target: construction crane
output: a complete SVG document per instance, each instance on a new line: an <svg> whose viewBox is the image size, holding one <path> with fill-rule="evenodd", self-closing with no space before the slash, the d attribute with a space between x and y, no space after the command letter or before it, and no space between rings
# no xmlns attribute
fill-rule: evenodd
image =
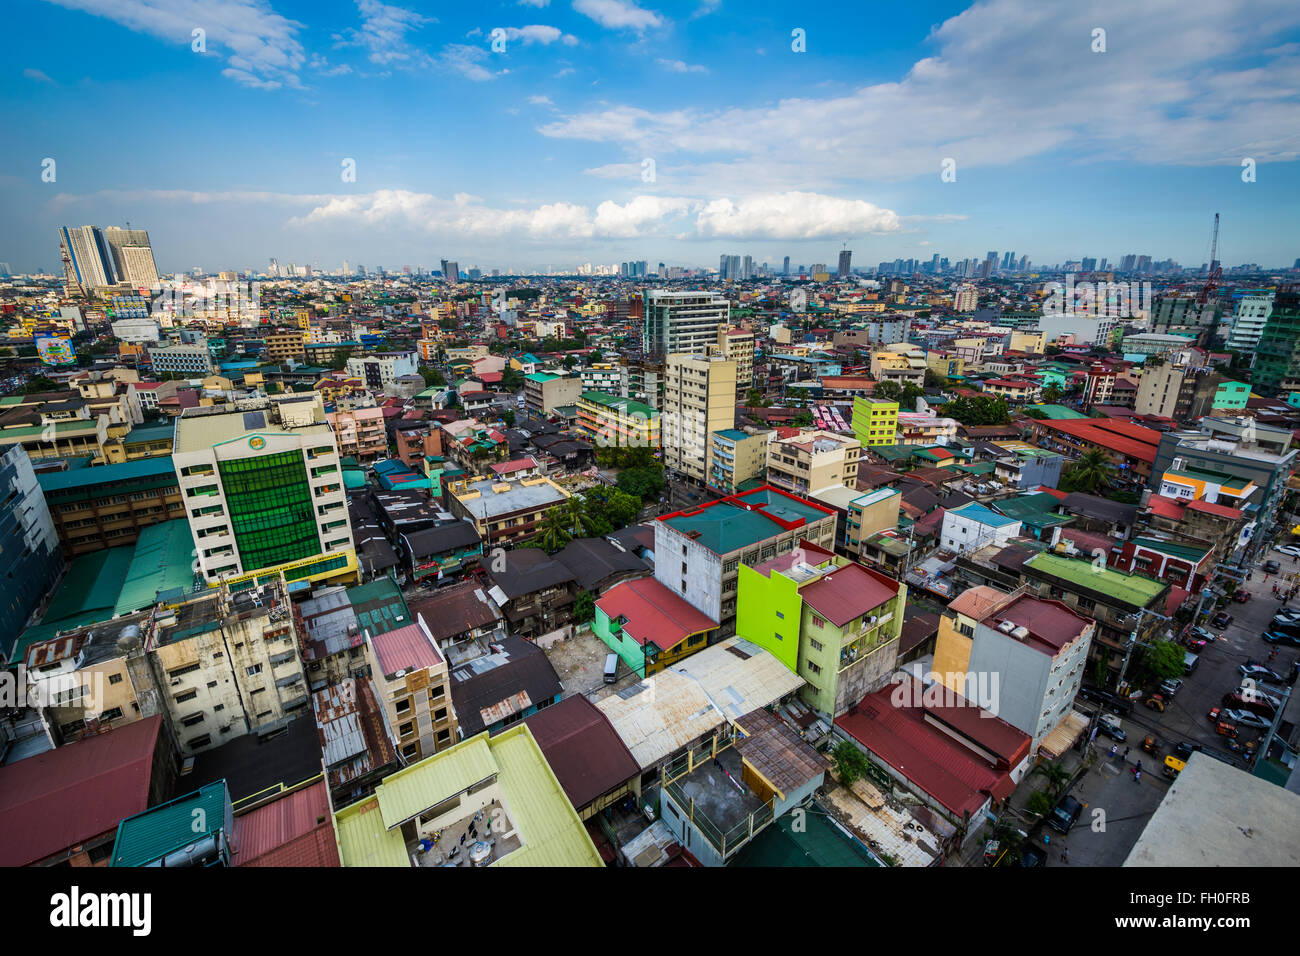
<svg viewBox="0 0 1300 956"><path fill-rule="evenodd" d="M1216 211L1213 225L1208 277L1205 283L1201 288L1196 297L1196 302L1204 305L1216 290L1222 278L1222 270L1217 260L1217 242L1219 230L1219 215Z"/></svg>

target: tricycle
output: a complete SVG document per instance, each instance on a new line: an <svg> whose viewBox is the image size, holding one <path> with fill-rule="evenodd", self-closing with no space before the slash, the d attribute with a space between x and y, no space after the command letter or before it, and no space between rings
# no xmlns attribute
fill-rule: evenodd
<svg viewBox="0 0 1300 956"><path fill-rule="evenodd" d="M1161 749L1161 741L1154 735L1147 735L1144 740L1142 745L1142 749L1150 754L1158 756Z"/></svg>

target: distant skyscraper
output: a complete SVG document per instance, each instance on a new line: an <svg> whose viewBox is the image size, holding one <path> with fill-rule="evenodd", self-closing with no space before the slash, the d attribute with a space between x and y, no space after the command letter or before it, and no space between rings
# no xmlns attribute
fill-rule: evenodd
<svg viewBox="0 0 1300 956"><path fill-rule="evenodd" d="M751 255L744 255L740 278L743 280L748 280L754 278L754 263Z"/></svg>
<svg viewBox="0 0 1300 956"><path fill-rule="evenodd" d="M445 280L451 282L457 282L460 278L460 273L458 263L453 260L444 260L441 260L441 269Z"/></svg>
<svg viewBox="0 0 1300 956"><path fill-rule="evenodd" d="M843 250L839 253L838 274L841 277L849 277L851 270L851 250Z"/></svg>
<svg viewBox="0 0 1300 956"><path fill-rule="evenodd" d="M1081 271L1086 272L1092 272L1096 271L1097 261L1096 257L1083 257L1081 261Z"/></svg>
<svg viewBox="0 0 1300 956"><path fill-rule="evenodd" d="M99 227L87 225L78 227L61 227L59 231L66 276L70 283L75 283L83 289L103 288L114 284L118 281L114 269L112 256L102 231Z"/></svg>
<svg viewBox="0 0 1300 956"><path fill-rule="evenodd" d="M783 268L783 275L790 275L790 258L788 255L784 257Z"/></svg>
<svg viewBox="0 0 1300 956"><path fill-rule="evenodd" d="M274 277L278 277L280 273L277 259L274 257L270 257L269 259L268 274Z"/></svg>
<svg viewBox="0 0 1300 956"><path fill-rule="evenodd" d="M113 260L114 270L118 282L128 282L134 286L150 288L158 282L158 276L156 266L146 230L123 229L118 227L106 227L103 232Z"/></svg>

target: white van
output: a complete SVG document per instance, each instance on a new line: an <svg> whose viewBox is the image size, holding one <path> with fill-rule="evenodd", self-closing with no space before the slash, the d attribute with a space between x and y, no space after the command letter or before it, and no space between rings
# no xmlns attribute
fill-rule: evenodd
<svg viewBox="0 0 1300 956"><path fill-rule="evenodd" d="M617 679L618 655L614 653L609 653L606 657L604 667L604 673L603 678L605 683L615 683Z"/></svg>
<svg viewBox="0 0 1300 956"><path fill-rule="evenodd" d="M1184 674L1190 674L1194 670L1199 660L1199 656L1187 650L1184 656Z"/></svg>

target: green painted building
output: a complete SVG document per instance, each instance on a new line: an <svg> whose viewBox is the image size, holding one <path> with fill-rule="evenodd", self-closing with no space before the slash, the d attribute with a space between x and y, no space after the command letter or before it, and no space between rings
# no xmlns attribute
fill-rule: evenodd
<svg viewBox="0 0 1300 956"><path fill-rule="evenodd" d="M795 552L777 557L755 567L740 565L736 634L764 648L806 681L800 693L805 703L824 716L836 717L885 684L895 668L906 600L906 587L889 577L805 542Z"/></svg>

